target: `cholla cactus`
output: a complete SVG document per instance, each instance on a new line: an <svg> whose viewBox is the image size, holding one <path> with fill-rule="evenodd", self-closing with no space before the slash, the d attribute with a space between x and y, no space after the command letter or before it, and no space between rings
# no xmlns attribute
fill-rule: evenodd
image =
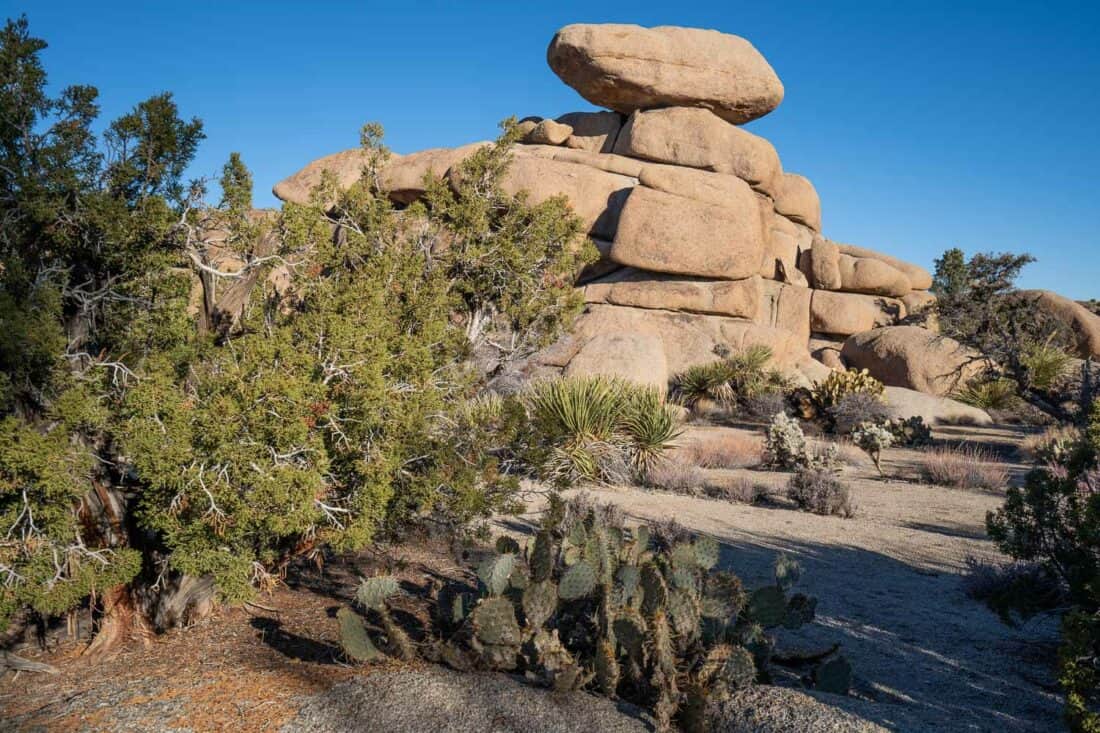
<svg viewBox="0 0 1100 733"><path fill-rule="evenodd" d="M894 442L894 435L886 426L869 422L863 422L851 433L852 441L871 458L880 475L883 474L880 463L882 450L889 448Z"/></svg>
<svg viewBox="0 0 1100 733"><path fill-rule="evenodd" d="M887 421L886 426L893 436L895 445L910 447L920 447L932 444L932 435L930 427L925 423L922 416L916 415L905 418L897 418Z"/></svg>
<svg viewBox="0 0 1100 733"><path fill-rule="evenodd" d="M766 459L769 464L785 469L791 469L803 465L808 452L805 436L798 422L781 411L774 416L767 429L764 446Z"/></svg>

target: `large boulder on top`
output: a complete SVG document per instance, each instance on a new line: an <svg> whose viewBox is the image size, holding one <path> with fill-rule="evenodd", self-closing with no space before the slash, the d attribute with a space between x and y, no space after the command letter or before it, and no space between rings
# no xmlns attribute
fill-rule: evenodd
<svg viewBox="0 0 1100 733"><path fill-rule="evenodd" d="M1100 317L1090 311L1082 305L1070 299L1052 292L1043 290L1022 291L1023 296L1034 299L1037 306L1045 313L1066 328L1073 336L1076 342L1078 357L1100 359Z"/></svg>
<svg viewBox="0 0 1100 733"><path fill-rule="evenodd" d="M354 148L329 155L312 162L297 172L273 186L273 194L282 201L297 204L308 204L313 190L321 181L323 175L326 171L333 174L337 188L345 191L358 181L367 162L366 152L361 148ZM391 156L391 164L400 156Z"/></svg>
<svg viewBox="0 0 1100 733"><path fill-rule="evenodd" d="M851 336L845 342L841 355L846 364L855 369L867 369L872 376L889 386L903 387L938 396L948 395L982 372L985 363L979 354L954 340L916 326L892 326L878 328Z"/></svg>
<svg viewBox="0 0 1100 733"><path fill-rule="evenodd" d="M763 236L758 207L753 194L745 187L743 195L719 206L639 186L631 190L622 210L610 255L612 261L646 270L731 280L745 279L757 273L763 250Z"/></svg>
<svg viewBox="0 0 1100 733"><path fill-rule="evenodd" d="M800 175L792 173L783 173L779 178L776 185L774 204L775 211L793 220L809 227L816 232L821 232L821 209L820 200L815 188L808 179Z"/></svg>
<svg viewBox="0 0 1100 733"><path fill-rule="evenodd" d="M730 123L741 124L763 116L777 107L783 98L783 85L764 57L745 39L716 31L665 26L651 28L622 24L577 24L564 27L552 39L547 54L549 66L565 82L591 103L623 113L657 107L681 106L706 108Z"/></svg>
<svg viewBox="0 0 1100 733"><path fill-rule="evenodd" d="M584 287L585 302L602 303L641 308L670 310L744 318L754 318L759 311L762 291L761 279L757 277L734 281L694 279L649 272L627 267Z"/></svg>
<svg viewBox="0 0 1100 733"><path fill-rule="evenodd" d="M876 259L890 265L904 274L909 281L911 288L915 290L928 290L932 284L932 276L926 269L919 266L871 249L843 243L837 243L838 248L841 253L856 257Z"/></svg>
<svg viewBox="0 0 1100 733"><path fill-rule="evenodd" d="M566 147L597 153L611 153L623 122L623 116L615 112L603 111L599 112L581 112L569 113L559 116L555 121L572 127L572 134L565 141Z"/></svg>
<svg viewBox="0 0 1100 733"><path fill-rule="evenodd" d="M728 123L706 110L680 107L635 112L630 116L619 134L614 150L617 154L659 162L704 169L734 175L746 181L754 188L774 197L781 170L780 159L773 145L765 139Z"/></svg>
<svg viewBox="0 0 1100 733"><path fill-rule="evenodd" d="M842 253L838 257L838 267L840 274L840 291L897 297L906 296L912 289L909 280L902 271L879 259L866 257L855 257Z"/></svg>

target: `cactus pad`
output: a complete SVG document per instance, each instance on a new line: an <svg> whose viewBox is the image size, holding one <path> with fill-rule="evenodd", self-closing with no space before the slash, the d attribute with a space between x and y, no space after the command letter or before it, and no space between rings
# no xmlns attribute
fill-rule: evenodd
<svg viewBox="0 0 1100 733"><path fill-rule="evenodd" d="M749 617L754 621L764 627L775 627L784 623L787 616L787 608L786 599L782 590L776 586L766 586L755 591L750 595L746 611Z"/></svg>
<svg viewBox="0 0 1100 733"><path fill-rule="evenodd" d="M598 686L603 693L611 697L615 696L621 673L614 647L609 640L601 640L597 646L595 660L595 678Z"/></svg>
<svg viewBox="0 0 1100 733"><path fill-rule="evenodd" d="M519 555L521 549L517 541L513 538L506 535L502 535L495 540L495 548L498 554L510 554Z"/></svg>
<svg viewBox="0 0 1100 733"><path fill-rule="evenodd" d="M784 622L784 626L789 629L796 629L814 620L815 616L817 599L800 593L793 595L788 602L786 618Z"/></svg>
<svg viewBox="0 0 1100 733"><path fill-rule="evenodd" d="M639 665L643 664L646 629L644 620L637 612L628 610L613 621L613 628L616 639L620 647L627 656Z"/></svg>
<svg viewBox="0 0 1100 733"><path fill-rule="evenodd" d="M488 645L518 645L521 641L521 632L516 619L512 603L506 599L497 597L482 600L474 610L471 616L474 631L477 638L481 643Z"/></svg>
<svg viewBox="0 0 1100 733"><path fill-rule="evenodd" d="M651 615L658 610L663 608L667 602L668 591L665 581L661 573L653 563L648 563L641 568L641 583L643 591L642 609L647 615Z"/></svg>
<svg viewBox="0 0 1100 733"><path fill-rule="evenodd" d="M345 654L350 658L359 662L373 662L383 656L371 641L361 617L349 608L340 608L337 613L337 617L339 624L341 646Z"/></svg>
<svg viewBox="0 0 1100 733"><path fill-rule="evenodd" d="M522 605L527 624L531 628L537 629L542 627L554 614L557 608L558 598L558 589L552 581L548 580L530 584L524 592L522 601Z"/></svg>
<svg viewBox="0 0 1100 733"><path fill-rule="evenodd" d="M560 599L567 600L575 600L589 595L596 588L597 576L595 568L586 561L579 561L567 569L561 578L558 591Z"/></svg>
<svg viewBox="0 0 1100 733"><path fill-rule="evenodd" d="M796 559L785 553L782 553L777 556L774 567L774 575L777 586L784 591L787 591L797 583L801 575L801 566Z"/></svg>
<svg viewBox="0 0 1100 733"><path fill-rule="evenodd" d="M541 582L549 579L553 571L554 559L554 549L552 540L549 532L544 530L536 534L532 548L529 561L531 573L531 579L535 582Z"/></svg>
<svg viewBox="0 0 1100 733"><path fill-rule="evenodd" d="M498 596L504 593L508 588L512 571L515 564L516 556L511 554L489 556L478 566L477 573L479 579L485 587L490 595Z"/></svg>
<svg viewBox="0 0 1100 733"><path fill-rule="evenodd" d="M718 563L720 555L720 544L712 537L704 535L696 539L693 544L694 553L698 567L704 570L710 570Z"/></svg>

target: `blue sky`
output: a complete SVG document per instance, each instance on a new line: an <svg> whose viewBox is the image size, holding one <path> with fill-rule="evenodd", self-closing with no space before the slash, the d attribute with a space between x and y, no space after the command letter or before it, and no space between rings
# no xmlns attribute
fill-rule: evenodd
<svg viewBox="0 0 1100 733"><path fill-rule="evenodd" d="M99 86L104 118L111 119L151 94L173 90L184 113L204 119L208 136L191 174L215 176L230 151L240 151L255 174L257 205L275 205L270 186L314 158L356 145L359 126L368 119L384 123L389 145L400 153L493 137L498 121L512 114L550 116L591 107L548 70L544 50L557 27L573 22L622 22L709 27L747 37L768 59L786 85L786 99L776 111L748 127L775 143L786 169L809 176L821 196L826 236L878 249L927 266L943 249L1029 251L1040 259L1021 278L1025 286L1050 288L1075 298L1100 297L1100 42L1100 2L759 2L670 3L641 0L620 5L558 0L552 3L484 2L157 2L0 1L5 17L27 12L33 32L51 43L44 56L52 84L89 83Z"/></svg>

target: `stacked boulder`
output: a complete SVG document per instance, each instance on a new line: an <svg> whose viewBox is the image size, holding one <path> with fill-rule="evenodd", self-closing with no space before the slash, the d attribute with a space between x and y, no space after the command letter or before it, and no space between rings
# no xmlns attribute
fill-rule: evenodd
<svg viewBox="0 0 1100 733"><path fill-rule="evenodd" d="M672 375L692 365L712 361L721 350L764 344L772 349L776 365L805 382L817 381L832 368L840 367L843 342L852 335L892 324L930 301L931 275L924 269L871 250L831 241L823 236L820 200L809 179L783 170L773 144L739 126L773 111L783 99L784 87L767 61L747 40L711 30L607 24L566 26L555 35L547 52L552 71L587 100L606 111L569 113L553 119L530 117L520 121L523 137L502 184L509 193L526 190L533 202L565 194L602 256L577 276L588 307L568 337L536 357L536 366L570 373L612 373L663 387ZM382 174L395 202L408 203L422 195L425 173L443 177L484 142L451 149L432 149L392 159ZM341 184L350 186L363 162L357 151L346 151L317 161L274 187L281 200L304 202L323 168L332 168Z"/></svg>

